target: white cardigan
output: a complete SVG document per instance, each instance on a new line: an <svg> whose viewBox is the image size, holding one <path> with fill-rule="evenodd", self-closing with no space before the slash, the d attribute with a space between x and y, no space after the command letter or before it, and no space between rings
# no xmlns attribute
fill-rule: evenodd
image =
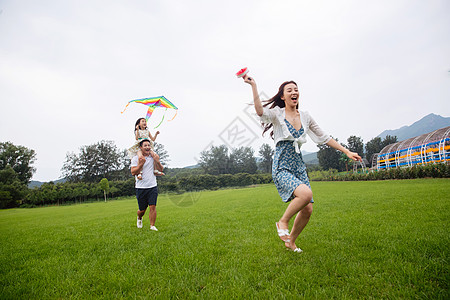
<svg viewBox="0 0 450 300"><path fill-rule="evenodd" d="M298 138L294 138L290 132L285 121L285 108L281 108L276 106L270 110L267 106L263 108L263 114L260 118L263 123L267 124L271 123L273 124L274 140L276 146L279 141L289 140L287 141L293 141L296 152L300 154L300 148L302 144L306 143L306 134L308 134L313 141L318 144L324 144L331 140L331 136L327 134L321 129L307 111L300 111L300 117L304 133Z"/></svg>

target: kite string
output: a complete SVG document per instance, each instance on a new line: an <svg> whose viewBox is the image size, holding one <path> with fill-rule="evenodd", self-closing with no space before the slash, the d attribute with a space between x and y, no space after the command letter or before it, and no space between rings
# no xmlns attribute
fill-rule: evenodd
<svg viewBox="0 0 450 300"><path fill-rule="evenodd" d="M159 127L162 123L164 119L164 115L160 123L155 127L153 128L155 129Z"/></svg>
<svg viewBox="0 0 450 300"><path fill-rule="evenodd" d="M155 129L159 127L162 123L164 119L165 115L167 111L167 107L162 118L161 122L155 127L153 128Z"/></svg>

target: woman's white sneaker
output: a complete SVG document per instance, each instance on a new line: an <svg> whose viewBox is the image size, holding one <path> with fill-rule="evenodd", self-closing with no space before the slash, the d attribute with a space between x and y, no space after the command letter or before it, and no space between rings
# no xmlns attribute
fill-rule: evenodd
<svg viewBox="0 0 450 300"><path fill-rule="evenodd" d="M142 219L139 219L139 217L137 217L137 228L142 228L143 226Z"/></svg>

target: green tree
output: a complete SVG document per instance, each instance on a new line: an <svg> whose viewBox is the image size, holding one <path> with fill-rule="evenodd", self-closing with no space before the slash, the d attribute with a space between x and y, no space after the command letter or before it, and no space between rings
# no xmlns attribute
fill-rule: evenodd
<svg viewBox="0 0 450 300"><path fill-rule="evenodd" d="M370 163L372 162L372 158L374 154L379 153L382 149L383 148L382 143L382 139L379 137L375 137L366 143L366 152L365 154L366 158L369 162Z"/></svg>
<svg viewBox="0 0 450 300"><path fill-rule="evenodd" d="M257 167L256 160L254 156L254 150L250 147L240 147L232 150L229 157L230 166L229 170L231 174L242 173L246 173L253 174L257 172Z"/></svg>
<svg viewBox="0 0 450 300"><path fill-rule="evenodd" d="M39 189L42 196L42 204L51 204L56 202L57 200L57 189L54 183L52 182L47 182L49 183L44 183Z"/></svg>
<svg viewBox="0 0 450 300"><path fill-rule="evenodd" d="M111 174L111 178L115 180L126 180L130 178L134 178L131 174L130 169L131 161L129 157L128 152L125 148L124 150L118 152L119 159L118 160L118 168L116 171L112 171Z"/></svg>
<svg viewBox="0 0 450 300"><path fill-rule="evenodd" d="M319 164L323 170L334 169L336 169L342 171L343 169L340 164L340 160L341 156L339 151L325 144L321 144L323 145L318 145L316 146L320 149L317 153L317 157L319 161ZM338 138L334 140L338 141Z"/></svg>
<svg viewBox="0 0 450 300"><path fill-rule="evenodd" d="M104 178L102 180L101 178L100 184L99 182L100 187L103 191L104 193L104 197L106 203L107 197L106 199L106 195L109 190L109 184L108 179Z"/></svg>
<svg viewBox="0 0 450 300"><path fill-rule="evenodd" d="M69 183L63 183L57 185L57 203L58 205L64 202L69 200L71 195L71 190L69 187Z"/></svg>
<svg viewBox="0 0 450 300"><path fill-rule="evenodd" d="M373 155L377 153L380 153L382 149L386 146L397 142L397 138L398 137L394 136L387 135L383 141L380 137L376 137L372 139L366 143L366 151L365 155L367 160L368 160L371 164L373 159Z"/></svg>
<svg viewBox="0 0 450 300"><path fill-rule="evenodd" d="M17 203L24 198L28 192L28 189L24 183L20 180L18 175L10 165L7 165L5 168L0 170L0 208L8 208L15 207L19 204Z"/></svg>
<svg viewBox="0 0 450 300"><path fill-rule="evenodd" d="M382 143L382 148L386 147L386 146L397 142L398 141L397 136L393 136L387 135L384 139Z"/></svg>
<svg viewBox="0 0 450 300"><path fill-rule="evenodd" d="M23 184L27 185L30 181L33 175L36 170L32 165L35 161L36 154L34 150L27 148L23 146L17 146L9 142L0 142L0 170L4 170L8 165L12 168L17 175L18 180L20 180Z"/></svg>
<svg viewBox="0 0 450 300"><path fill-rule="evenodd" d="M205 173L213 175L226 174L230 173L229 163L228 148L224 145L219 146L211 146L210 149L202 151L200 154L199 165L204 169Z"/></svg>
<svg viewBox="0 0 450 300"><path fill-rule="evenodd" d="M155 141L154 146L154 151L159 155L161 164L165 167L167 167L170 160L169 155L163 144L157 143Z"/></svg>
<svg viewBox="0 0 450 300"><path fill-rule="evenodd" d="M120 191L117 187L113 186L111 188L110 186L109 192L111 196L111 198L114 198L115 194L117 197L117 195Z"/></svg>
<svg viewBox="0 0 450 300"><path fill-rule="evenodd" d="M267 173L271 173L274 151L272 147L269 144L265 143L260 147L259 152L259 156L261 159L259 166L262 172Z"/></svg>
<svg viewBox="0 0 450 300"><path fill-rule="evenodd" d="M342 165L343 166L345 166L345 169L347 173L348 171L348 167L349 165L352 161L346 154L342 153L340 153L340 156L339 160L340 164L340 168L343 169Z"/></svg>
<svg viewBox="0 0 450 300"><path fill-rule="evenodd" d="M67 153L65 161L62 168L62 173L63 177L72 182L97 182L102 178L106 178L110 180L116 179L124 168L124 151L119 151L113 141L101 141L95 144L87 146L82 146L78 155L74 153Z"/></svg>
<svg viewBox="0 0 450 300"><path fill-rule="evenodd" d="M347 147L350 151L358 153L361 156L365 155L364 154L364 146L363 139L360 137L354 136L350 136L347 140Z"/></svg>

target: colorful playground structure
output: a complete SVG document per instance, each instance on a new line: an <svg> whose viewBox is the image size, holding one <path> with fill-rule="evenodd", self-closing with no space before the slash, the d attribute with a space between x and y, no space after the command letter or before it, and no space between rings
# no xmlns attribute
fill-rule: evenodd
<svg viewBox="0 0 450 300"><path fill-rule="evenodd" d="M445 162L450 162L450 126L448 126L423 135L408 139L386 146L377 154L375 154L372 160L372 167L378 169L386 169L398 167L409 167L416 165Z"/></svg>

